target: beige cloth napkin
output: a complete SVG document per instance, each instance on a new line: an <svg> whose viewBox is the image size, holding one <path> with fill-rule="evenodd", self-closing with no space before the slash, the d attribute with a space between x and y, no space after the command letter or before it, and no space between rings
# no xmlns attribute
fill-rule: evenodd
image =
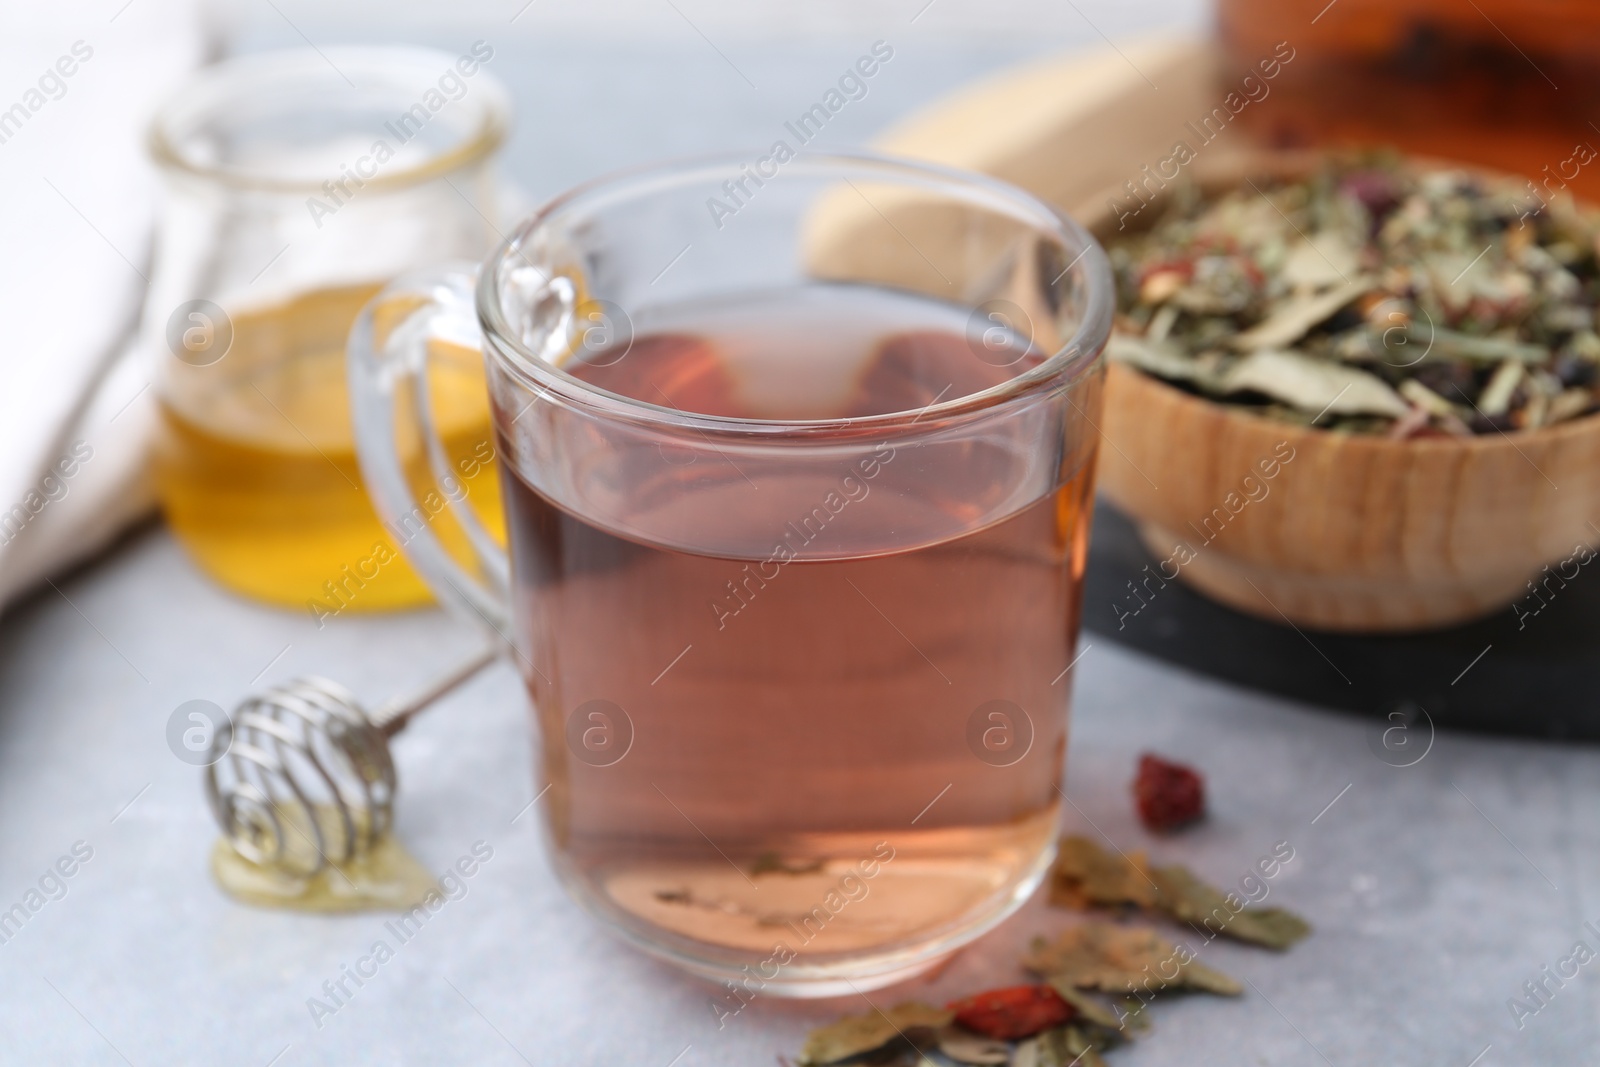
<svg viewBox="0 0 1600 1067"><path fill-rule="evenodd" d="M147 374L132 341L145 288L157 183L143 151L144 130L156 104L203 58L207 39L199 0L109 0L41 5L7 4L0 55L0 204L0 307L7 327L0 349L0 604L102 547L153 503L144 464L154 415Z"/></svg>

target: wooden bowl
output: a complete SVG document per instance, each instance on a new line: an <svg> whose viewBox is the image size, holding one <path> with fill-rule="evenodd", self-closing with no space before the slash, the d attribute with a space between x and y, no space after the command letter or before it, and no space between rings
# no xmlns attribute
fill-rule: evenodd
<svg viewBox="0 0 1600 1067"><path fill-rule="evenodd" d="M1239 610L1296 626L1349 631L1399 631L1448 626L1519 603L1518 612L1540 607L1529 583L1538 579L1543 600L1558 592L1600 540L1600 415L1529 433L1402 441L1297 427L1202 399L1125 366L1111 365L1106 386L1099 473L1103 494L1133 518L1156 560L1129 606L1176 578ZM1207 40L1159 38L1019 69L957 92L891 130L876 143L887 151L988 173L1013 182L1064 208L1108 242L1118 234L1117 204L1129 204L1123 180L1145 181L1145 165L1169 155L1176 140L1194 142L1195 103L1217 97L1218 60ZM1186 168L1206 192L1233 188L1248 174L1304 174L1318 160L1307 154L1262 153L1230 129ZM928 240L909 213L895 222L916 241ZM834 243L845 247L852 226L839 219ZM1136 219L1146 225L1161 213L1153 202ZM920 267L902 253L906 278Z"/></svg>
<svg viewBox="0 0 1600 1067"><path fill-rule="evenodd" d="M1231 607L1274 620L1328 630L1399 631L1451 625L1501 609L1525 595L1537 610L1529 585L1544 565L1580 558L1600 537L1589 516L1600 515L1600 418L1588 417L1527 434L1399 441L1298 427L1194 396L1125 366L1113 363L1108 371L1099 472L1101 491L1136 520L1145 545L1159 561L1152 591L1176 576ZM1576 563L1550 571L1545 599L1576 575Z"/></svg>
<svg viewBox="0 0 1600 1067"><path fill-rule="evenodd" d="M1099 475L1101 492L1132 518L1167 581L1177 577L1229 606L1264 618L1326 630L1381 632L1438 628L1478 618L1528 597L1528 611L1539 607L1532 585L1546 578L1543 568L1573 559L1539 595L1546 598L1573 576L1600 534L1589 518L1600 517L1600 417L1589 416L1528 433L1400 440L1297 426L1194 395L1123 364L1108 369ZM1241 152L1198 166L1194 177L1207 197L1245 186L1245 178L1306 176L1323 162L1316 153ZM1086 223L1103 241L1115 240L1117 219L1109 206L1089 213ZM1161 203L1153 198L1142 220L1160 217ZM1416 159L1417 167L1463 166Z"/></svg>

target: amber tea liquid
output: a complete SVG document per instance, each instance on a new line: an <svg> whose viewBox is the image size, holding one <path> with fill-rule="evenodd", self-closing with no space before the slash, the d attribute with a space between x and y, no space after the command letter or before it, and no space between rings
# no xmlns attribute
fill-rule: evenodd
<svg viewBox="0 0 1600 1067"><path fill-rule="evenodd" d="M156 474L166 516L173 531L205 571L226 586L261 600L302 609L319 604L324 612L385 610L429 602L427 587L407 565L367 499L353 446L344 351L350 325L379 287L366 285L313 291L288 302L232 315L234 340L226 356L210 367L182 368L162 399ZM439 346L431 366L432 397L442 439L467 501L496 530L500 509L481 359L477 352ZM430 484L415 440L406 448L422 488ZM448 541L461 539L447 520L433 525Z"/></svg>
<svg viewBox="0 0 1600 1067"><path fill-rule="evenodd" d="M559 871L614 923L690 953L800 965L893 952L980 929L1036 883L1056 832L1072 661L1091 504L1092 449L1067 459L1056 485L997 519L974 525L1024 450L975 445L958 470L928 463L917 449L842 439L837 472L815 477L746 458L688 475L667 456L640 455L636 479L614 488L631 504L627 515L579 515L557 505L507 464L504 478L521 658L543 737L544 815ZM908 411L989 388L1039 363L1040 354L1017 349L1014 362L974 355L964 310L866 287L821 286L733 303L685 308L643 324L625 356L605 353L563 369L611 392L684 411L767 419L820 419ZM708 555L682 549L683 531L713 528L740 547ZM989 728L1031 732L1031 741L1000 756L984 751Z"/></svg>

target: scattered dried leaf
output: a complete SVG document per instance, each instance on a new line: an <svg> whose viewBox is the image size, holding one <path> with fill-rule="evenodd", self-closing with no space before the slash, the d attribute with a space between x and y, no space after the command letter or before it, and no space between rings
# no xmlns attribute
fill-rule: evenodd
<svg viewBox="0 0 1600 1067"><path fill-rule="evenodd" d="M1112 1010L1093 997L1080 991L1072 985L1052 978L1050 985L1064 1001L1075 1010L1074 1022L1089 1032L1102 1031L1101 1035L1115 1039L1125 1028L1126 1018L1121 1018Z"/></svg>
<svg viewBox="0 0 1600 1067"><path fill-rule="evenodd" d="M1007 1064L1011 1062L1010 1048L1006 1041L984 1036L953 1026L939 1030L936 1037L939 1050L946 1056L960 1063L983 1065Z"/></svg>
<svg viewBox="0 0 1600 1067"><path fill-rule="evenodd" d="M1238 940L1283 951L1311 933L1310 925L1294 913L1282 908L1249 906L1235 894L1226 894L1199 879L1187 868L1180 865L1153 868L1152 874L1160 889L1159 906L1179 922L1192 924Z"/></svg>
<svg viewBox="0 0 1600 1067"><path fill-rule="evenodd" d="M868 1013L844 1018L835 1023L813 1030L809 1035L799 1060L801 1067L831 1064L881 1048L893 1042L902 1040L917 1031L935 1031L949 1025L953 1018L953 1012L918 1002L904 1002L884 1011L874 1010Z"/></svg>
<svg viewBox="0 0 1600 1067"><path fill-rule="evenodd" d="M1279 950L1286 949L1312 932L1308 922L1284 908L1250 906L1241 898L1212 887L1183 865L1151 866L1141 851L1126 856L1104 849L1087 837L1073 835L1062 839L1052 877L1050 903L1081 910L1091 906L1136 906L1163 912L1182 924L1191 924L1237 940Z"/></svg>
<svg viewBox="0 0 1600 1067"><path fill-rule="evenodd" d="M1183 988L1223 995L1239 995L1243 988L1229 976L1198 963L1187 946L1170 944L1150 929L1089 922L1068 928L1052 942L1036 938L1023 965L1055 982L1116 993Z"/></svg>
<svg viewBox="0 0 1600 1067"><path fill-rule="evenodd" d="M1071 1026L1045 1032L1030 1040L1019 1045L1012 1060L1012 1067L1105 1067L1097 1045L1081 1031Z"/></svg>
<svg viewBox="0 0 1600 1067"><path fill-rule="evenodd" d="M1061 839L1050 882L1050 904L1072 908L1132 906L1148 908L1155 906L1158 889L1154 881L1149 875L1147 860L1141 851L1126 856L1104 849L1091 839L1076 834Z"/></svg>

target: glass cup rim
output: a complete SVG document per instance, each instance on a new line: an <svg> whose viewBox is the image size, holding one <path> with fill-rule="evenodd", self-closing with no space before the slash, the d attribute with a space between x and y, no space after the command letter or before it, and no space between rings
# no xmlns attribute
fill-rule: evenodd
<svg viewBox="0 0 1600 1067"><path fill-rule="evenodd" d="M182 148L173 130L180 122L211 111L242 91L263 91L309 72L325 76L330 70L345 78L347 70L363 77L403 71L438 74L442 67L452 68L459 57L438 49L406 45L345 45L322 48L285 48L230 57L200 69L158 105L146 131L148 156L165 172L197 178L238 189L292 195L317 195L323 192L320 182L198 160ZM500 80L480 69L471 76L482 89L478 103L481 112L473 129L450 146L410 166L365 180L367 185L384 190L411 187L492 157L509 135L510 96Z"/></svg>
<svg viewBox="0 0 1600 1067"><path fill-rule="evenodd" d="M551 394L608 418L670 430L685 429L740 438L804 438L845 429L874 433L904 428L927 419L931 425L953 417L980 414L1050 389L1054 383L1076 377L1100 361L1111 328L1114 305L1113 276L1104 250L1086 228L1049 203L1011 183L974 172L885 153L860 151L804 154L785 165L786 171L872 170L954 188L965 187L1036 214L1038 229L1051 230L1066 249L1078 252L1066 269L1083 282L1084 312L1076 332L1036 367L989 388L918 409L845 418L774 420L703 414L651 403L598 387L548 363L515 337L499 298L503 270L518 263L533 264L521 250L541 229L562 212L589 200L628 191L729 174L753 157L748 153L722 153L685 157L626 168L586 181L547 201L515 228L480 270L476 295L477 313L486 336L485 349L520 382L540 394Z"/></svg>

